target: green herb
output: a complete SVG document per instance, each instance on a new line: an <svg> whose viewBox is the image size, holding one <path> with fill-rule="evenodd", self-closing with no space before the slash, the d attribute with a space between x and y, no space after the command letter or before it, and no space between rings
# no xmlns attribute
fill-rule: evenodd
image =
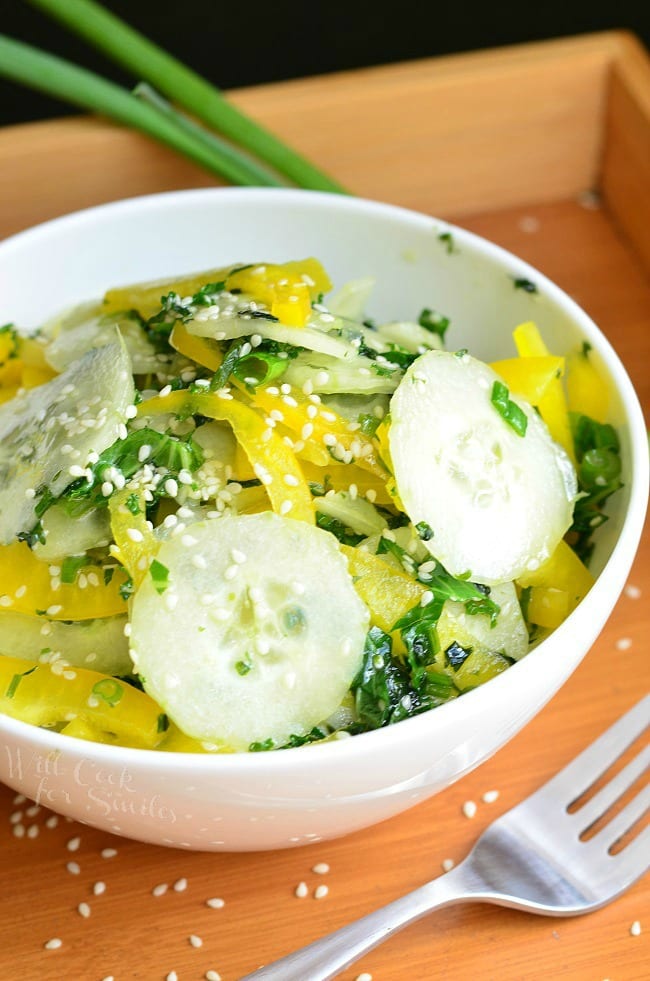
<svg viewBox="0 0 650 981"><path fill-rule="evenodd" d="M170 723L169 719L166 713L159 713L157 720L157 733L164 733L169 729Z"/></svg>
<svg viewBox="0 0 650 981"><path fill-rule="evenodd" d="M373 414L371 413L362 413L357 416L357 421L359 424L359 432L364 435L371 438L375 436L377 430L382 420Z"/></svg>
<svg viewBox="0 0 650 981"><path fill-rule="evenodd" d="M528 419L525 413L509 396L509 392L507 387L502 381L495 381L491 393L491 402L501 416L519 436L524 437L527 429Z"/></svg>
<svg viewBox="0 0 650 981"><path fill-rule="evenodd" d="M232 374L253 392L260 385L266 385L282 376L288 367L288 359L279 357L279 355L262 351L256 351L237 360L232 370Z"/></svg>
<svg viewBox="0 0 650 981"><path fill-rule="evenodd" d="M212 377L210 384L210 391L218 391L226 385L230 376L241 357L241 351L245 343L238 340L232 343L227 352L222 363Z"/></svg>
<svg viewBox="0 0 650 981"><path fill-rule="evenodd" d="M414 525L419 537L423 541L430 541L434 537L434 533L429 524L423 521L421 521Z"/></svg>
<svg viewBox="0 0 650 981"><path fill-rule="evenodd" d="M615 429L610 424L602 424L584 415L569 413L576 457L579 488L583 495L576 501L570 535L571 545L583 562L587 563L593 551L592 537L595 530L609 519L602 509L607 499L623 486L621 476L620 443Z"/></svg>
<svg viewBox="0 0 650 981"><path fill-rule="evenodd" d="M140 500L138 493L131 493L128 497L125 503L126 508L135 516L141 513Z"/></svg>
<svg viewBox="0 0 650 981"><path fill-rule="evenodd" d="M445 663L455 671L462 665L472 652L473 648L463 648L457 641L453 641L445 650Z"/></svg>
<svg viewBox="0 0 650 981"><path fill-rule="evenodd" d="M408 673L392 655L392 641L390 636L377 627L372 627L366 636L362 667L352 683L351 690L355 697L355 706L358 719L362 729L375 729L396 722L410 714L415 714L421 703L417 693L411 684Z"/></svg>
<svg viewBox="0 0 650 981"><path fill-rule="evenodd" d="M251 743L248 748L250 752L266 752L274 749L275 743L273 739L269 737L265 740Z"/></svg>
<svg viewBox="0 0 650 981"><path fill-rule="evenodd" d="M91 690L93 695L107 703L109 706L114 707L121 701L124 691L122 684L113 678L105 678L95 683Z"/></svg>
<svg viewBox="0 0 650 981"><path fill-rule="evenodd" d="M61 582L67 584L72 584L76 581L77 575L81 568L89 564L89 560L87 555L78 555L65 557L61 565Z"/></svg>
<svg viewBox="0 0 650 981"><path fill-rule="evenodd" d="M452 254L456 251L455 246L453 235L451 232L447 231L439 234L438 236L438 240L445 245L447 254Z"/></svg>
<svg viewBox="0 0 650 981"><path fill-rule="evenodd" d="M129 576L124 582L119 585L118 591L120 596L124 601L128 601L134 592L134 584L132 578Z"/></svg>
<svg viewBox="0 0 650 981"><path fill-rule="evenodd" d="M318 527L331 533L343 544L351 546L355 546L361 542L365 536L355 533L339 520L316 510L316 523Z"/></svg>
<svg viewBox="0 0 650 981"><path fill-rule="evenodd" d="M5 693L5 697L9 699L13 698L20 683L23 678L35 671L37 666L35 666L21 673L14 674Z"/></svg>
<svg viewBox="0 0 650 981"><path fill-rule="evenodd" d="M292 734L285 745L284 743L279 749L294 748L324 739L326 735L324 731L317 727L313 727L309 732L303 735L298 735Z"/></svg>
<svg viewBox="0 0 650 981"><path fill-rule="evenodd" d="M240 660L235 663L235 668L237 672L240 676L244 676L250 672L252 668L252 664L247 660Z"/></svg>
<svg viewBox="0 0 650 981"><path fill-rule="evenodd" d="M112 581L115 570L115 566L108 566L104 568L103 573L103 577L104 585L108 586Z"/></svg>
<svg viewBox="0 0 650 981"><path fill-rule="evenodd" d="M536 284L530 280L524 277L513 278L514 289L519 289L531 294L535 294L538 292L538 288Z"/></svg>
<svg viewBox="0 0 650 981"><path fill-rule="evenodd" d="M149 568L150 575L155 589L158 594L163 594L169 586L169 569L157 559L153 559Z"/></svg>
<svg viewBox="0 0 650 981"><path fill-rule="evenodd" d="M436 311L424 307L418 318L418 324L432 333L436 334L444 341L445 334L450 324L450 320Z"/></svg>

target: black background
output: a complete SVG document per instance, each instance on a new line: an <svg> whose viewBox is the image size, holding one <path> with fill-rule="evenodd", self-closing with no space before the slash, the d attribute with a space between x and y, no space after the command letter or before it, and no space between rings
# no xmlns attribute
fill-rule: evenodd
<svg viewBox="0 0 650 981"><path fill-rule="evenodd" d="M409 0L382 0L374 3L306 0L144 0L106 0L104 5L224 89L359 67L610 29L630 29L650 48L650 4L645 0L554 0L500 4L486 0L453 0L416 2ZM0 0L0 31L79 63L128 86L135 81L23 0ZM0 125L49 117L79 110L0 79Z"/></svg>

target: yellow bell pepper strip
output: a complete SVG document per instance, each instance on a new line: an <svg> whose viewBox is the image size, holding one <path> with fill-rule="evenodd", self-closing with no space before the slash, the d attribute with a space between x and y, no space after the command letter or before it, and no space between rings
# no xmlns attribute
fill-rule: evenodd
<svg viewBox="0 0 650 981"><path fill-rule="evenodd" d="M596 369L590 356L588 348L583 348L568 354L566 382L568 405L569 411L585 415L600 423L606 423L609 404L609 395L606 384Z"/></svg>
<svg viewBox="0 0 650 981"><path fill-rule="evenodd" d="M0 401L7 401L6 393L11 390L13 397L20 388L32 388L52 379L57 374L45 360L43 345L33 338L20 336L13 328L0 328Z"/></svg>
<svg viewBox="0 0 650 981"><path fill-rule="evenodd" d="M384 561L381 557L359 548L341 545L341 552L348 558L348 571L353 579L354 585L360 597L369 609L372 622L386 632L390 632L397 621L418 604L427 587L417 582L406 573Z"/></svg>
<svg viewBox="0 0 650 981"><path fill-rule="evenodd" d="M85 738L89 736L98 741L149 749L155 749L164 736L164 714L159 706L149 695L120 680L91 670L68 667L62 659L36 665L17 658L0 654L0 712L13 718L35 725L50 728L58 728L64 723L63 731Z"/></svg>
<svg viewBox="0 0 650 981"><path fill-rule="evenodd" d="M197 273L178 279L153 281L125 286L108 290L104 295L102 309L105 314L133 309L138 311L143 318L148 319L160 310L162 297L172 292L177 294L182 298L195 295L205 284L224 282L234 266L230 266Z"/></svg>
<svg viewBox="0 0 650 981"><path fill-rule="evenodd" d="M172 329L169 339L170 345L178 352L213 372L217 371L223 361L223 354L218 343L211 339L190 334L181 322L177 321Z"/></svg>
<svg viewBox="0 0 650 981"><path fill-rule="evenodd" d="M303 473L308 481L320 484L326 483L328 489L348 491L351 485L356 486L359 497L365 497L373 503L385 506L394 504L394 498L388 493L386 480L360 468L355 464L340 464L330 458L322 463L316 464L306 461L302 462Z"/></svg>
<svg viewBox="0 0 650 981"><path fill-rule="evenodd" d="M226 280L226 290L236 289L249 294L255 299L267 305L272 315L277 317L283 324L300 328L306 325L311 313L311 305L320 295L329 291L333 287L320 262L312 257L308 259L280 264L257 264L233 272Z"/></svg>
<svg viewBox="0 0 650 981"><path fill-rule="evenodd" d="M295 455L292 451L256 411L233 398L224 398L217 394L177 391L163 397L155 397L138 405L138 416L147 416L163 413L171 413L181 416L195 414L230 423L235 436L247 455L255 473L265 487L273 509L276 513L315 524L315 517L311 493Z"/></svg>
<svg viewBox="0 0 650 981"><path fill-rule="evenodd" d="M490 365L504 381L511 392L524 398L535 407L545 396L554 380L563 376L565 369L565 359L561 357L548 356L530 357L507 359L495 362Z"/></svg>
<svg viewBox="0 0 650 981"><path fill-rule="evenodd" d="M569 420L566 397L561 377L557 377L548 384L546 391L536 405L554 440L564 448L575 465L575 455L572 435ZM550 353L547 348L536 325L530 321L516 326L513 335L518 352L521 358L536 357L548 357Z"/></svg>
<svg viewBox="0 0 650 981"><path fill-rule="evenodd" d="M555 628L568 616L589 591L594 581L593 576L566 542L561 541L551 557L535 571L527 572L517 582L518 586L525 589L530 587L530 591L527 611L529 621L543 627Z"/></svg>
<svg viewBox="0 0 650 981"><path fill-rule="evenodd" d="M320 454L325 449L329 458L348 463L354 462L359 467L381 477L385 475L385 470L377 458L376 446L372 440L357 430L350 430L350 422L329 407L313 400L318 396L307 396L299 389L293 386L287 391L272 385L257 387L253 400L254 406L269 415L276 412L278 425L285 427L292 432L294 440L305 445L316 445Z"/></svg>
<svg viewBox="0 0 650 981"><path fill-rule="evenodd" d="M25 542L19 541L0 548L0 616L4 609L32 615L45 615L52 620L87 620L107 617L126 612L126 602L120 591L125 586L126 576L122 570L116 569L109 582L104 582L104 572L101 567L89 564L77 570L74 583L62 583L57 568L37 559Z"/></svg>
<svg viewBox="0 0 650 981"><path fill-rule="evenodd" d="M111 519L111 527L114 543L110 548L111 554L125 567L131 578L135 590L140 585L147 573L160 547L160 542L154 535L146 517L146 505L143 493L137 494L125 488L118 492L114 492L109 499L109 508Z"/></svg>

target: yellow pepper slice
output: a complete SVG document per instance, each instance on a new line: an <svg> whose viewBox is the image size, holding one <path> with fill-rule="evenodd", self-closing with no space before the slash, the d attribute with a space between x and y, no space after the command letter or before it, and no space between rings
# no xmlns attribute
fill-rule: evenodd
<svg viewBox="0 0 650 981"><path fill-rule="evenodd" d="M387 489L386 479L362 469L354 463L348 464L340 464L330 458L318 464L306 461L302 462L302 468L307 481L317 483L327 482L327 487L336 491L348 491L351 485L355 485L359 496L368 498L371 502L381 505L393 505L394 501Z"/></svg>
<svg viewBox="0 0 650 981"><path fill-rule="evenodd" d="M600 423L606 423L609 404L609 395L607 387L590 358L588 350L580 350L571 353L568 357L566 382L569 411L585 415Z"/></svg>
<svg viewBox="0 0 650 981"><path fill-rule="evenodd" d="M104 583L104 575L101 568L90 564L78 570L74 584L61 583L58 573L52 573L50 564L37 559L26 543L21 541L0 547L0 616L3 609L32 615L46 613L48 618L56 620L84 620L102 618L126 612L126 603L119 592L126 580L125 573L117 569L108 583Z"/></svg>
<svg viewBox="0 0 650 981"><path fill-rule="evenodd" d="M20 336L13 330L0 329L0 383L1 395L5 395L10 390L12 398L20 388L32 388L52 379L57 374L46 361L43 345L33 338ZM0 401L7 401L8 397L1 397Z"/></svg>
<svg viewBox="0 0 650 981"><path fill-rule="evenodd" d="M51 728L66 724L62 731L84 738L142 748L154 749L162 741L164 730L164 714L158 704L147 694L113 677L86 669L66 667L60 660L36 665L21 659L0 654L0 712L30 724Z"/></svg>
<svg viewBox="0 0 650 981"><path fill-rule="evenodd" d="M218 343L211 339L190 334L182 322L177 321L172 329L169 340L172 347L180 353L213 372L219 369L223 361L223 355Z"/></svg>
<svg viewBox="0 0 650 981"><path fill-rule="evenodd" d="M111 527L114 543L110 549L111 553L127 570L136 588L140 585L158 551L160 543L153 534L146 517L146 506L143 494L134 495L127 487L112 494L109 500L109 507L111 518ZM137 512L133 504L134 498L137 498ZM132 506L128 507L127 500Z"/></svg>
<svg viewBox="0 0 650 981"><path fill-rule="evenodd" d="M320 294L330 291L332 284L320 262L314 258L280 264L258 264L235 271L226 279L226 290L236 289L251 295L268 306L272 315L277 317L285 326L305 327L311 313L311 304Z"/></svg>
<svg viewBox="0 0 650 981"><path fill-rule="evenodd" d="M170 412L179 415L197 414L230 424L236 437L249 459L255 473L265 487L273 509L276 513L312 523L315 519L311 493L295 455L292 451L256 411L233 398L225 398L212 393L196 393L177 391L163 397L156 397L140 404L137 412L141 416Z"/></svg>
<svg viewBox="0 0 650 981"><path fill-rule="evenodd" d="M529 619L541 626L551 628L557 627L585 596L593 584L593 576L565 541L561 541L551 557L536 570L528 572L516 582L522 588L531 587L528 608Z"/></svg>
<svg viewBox="0 0 650 981"><path fill-rule="evenodd" d="M497 372L504 381L511 392L524 398L533 406L537 405L545 396L554 380L563 376L565 368L565 359L561 357L549 356L533 356L501 360L491 364L492 369Z"/></svg>
<svg viewBox="0 0 650 981"><path fill-rule="evenodd" d="M390 632L397 621L419 603L426 587L416 581L406 573L388 564L381 557L357 548L341 545L341 550L348 560L348 570L353 579L355 588L370 611L372 622L386 632Z"/></svg>
<svg viewBox="0 0 650 981"><path fill-rule="evenodd" d="M152 316L160 310L162 297L172 292L177 293L181 298L193 295L207 284L225 281L233 266L229 266L192 274L185 277L168 280L166 279L113 288L106 292L103 299L103 312L109 313L135 309L146 319Z"/></svg>
<svg viewBox="0 0 650 981"><path fill-rule="evenodd" d="M549 382L546 391L537 403L537 407L554 440L564 448L575 465L575 455L566 399L562 379L558 377ZM530 321L517 326L512 334L520 357L548 357L550 353L547 348L536 325Z"/></svg>

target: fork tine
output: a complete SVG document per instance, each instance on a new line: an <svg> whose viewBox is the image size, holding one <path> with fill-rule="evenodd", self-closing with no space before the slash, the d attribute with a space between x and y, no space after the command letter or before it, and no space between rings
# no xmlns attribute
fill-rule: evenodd
<svg viewBox="0 0 650 981"><path fill-rule="evenodd" d="M588 801L572 815L575 820L580 823L581 831L585 830L599 818L645 771L650 761L650 746L646 747Z"/></svg>
<svg viewBox="0 0 650 981"><path fill-rule="evenodd" d="M567 805L580 796L624 751L643 731L650 721L650 694L639 702L534 794L533 798L548 797L552 799L565 798Z"/></svg>
<svg viewBox="0 0 650 981"><path fill-rule="evenodd" d="M641 819L650 806L650 786L646 786L609 822L587 842L587 846L602 847L610 847L630 829L635 823Z"/></svg>
<svg viewBox="0 0 650 981"><path fill-rule="evenodd" d="M618 891L622 891L640 878L648 870L650 850L650 827L647 827L619 853L606 856L609 860L609 875L610 883L614 884Z"/></svg>

